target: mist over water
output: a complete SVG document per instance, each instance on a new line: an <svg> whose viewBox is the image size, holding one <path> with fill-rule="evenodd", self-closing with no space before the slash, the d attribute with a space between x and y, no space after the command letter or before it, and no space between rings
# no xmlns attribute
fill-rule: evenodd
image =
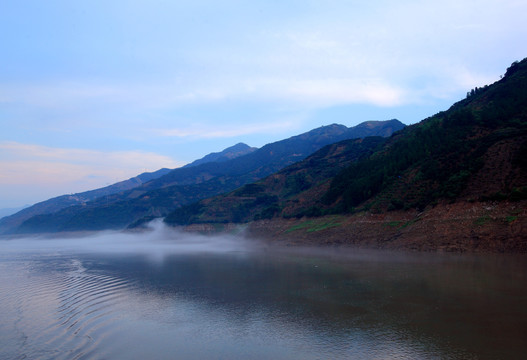
<svg viewBox="0 0 527 360"><path fill-rule="evenodd" d="M475 256L391 253L336 249L279 248L239 235L207 236L183 233L155 222L144 232L104 232L79 235L42 236L0 240L0 359L174 359L270 359L474 359L521 358L525 352L524 335L527 331L527 269L525 257Z"/></svg>
<svg viewBox="0 0 527 360"><path fill-rule="evenodd" d="M1 249L5 251L15 251L19 252L44 251L49 252L53 251L79 253L85 252L115 254L140 254L152 256L160 259L165 256L177 254L245 252L260 249L263 244L245 238L241 235L220 235L208 236L195 233L187 233L167 226L160 220L154 220L147 225L147 229L143 231L107 231L66 234L50 234L11 238L0 242Z"/></svg>

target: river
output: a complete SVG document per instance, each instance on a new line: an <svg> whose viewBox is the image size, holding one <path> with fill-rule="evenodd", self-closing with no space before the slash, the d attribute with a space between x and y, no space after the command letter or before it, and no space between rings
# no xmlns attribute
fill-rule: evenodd
<svg viewBox="0 0 527 360"><path fill-rule="evenodd" d="M275 248L246 239L226 236L210 238L183 234L160 228L145 234L102 233L79 237L0 240L0 359L517 359L524 358L527 350L527 263L524 256L487 255L412 254L344 249Z"/></svg>

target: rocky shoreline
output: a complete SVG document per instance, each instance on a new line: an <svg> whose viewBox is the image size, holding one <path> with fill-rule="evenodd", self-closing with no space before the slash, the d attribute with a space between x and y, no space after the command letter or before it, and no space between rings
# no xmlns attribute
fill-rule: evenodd
<svg viewBox="0 0 527 360"><path fill-rule="evenodd" d="M256 221L246 224L195 224L184 227L185 231L210 234L221 232L233 233L243 231L246 236L257 238L273 243L285 245L330 246L355 246L364 248L434 252L512 253L527 253L527 201L513 202L474 202L462 201L451 204L445 203L439 204L422 212L413 211L395 211L379 214L365 212L351 215L339 215L314 218L288 219L280 218Z"/></svg>

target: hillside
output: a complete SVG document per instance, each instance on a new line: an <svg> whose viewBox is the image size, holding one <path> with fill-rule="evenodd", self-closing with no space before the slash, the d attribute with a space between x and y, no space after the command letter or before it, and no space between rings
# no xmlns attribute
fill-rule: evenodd
<svg viewBox="0 0 527 360"><path fill-rule="evenodd" d="M302 168L287 169L262 181L217 198L207 199L175 211L165 219L171 225L246 222L251 222L250 227L259 235L272 234L275 239L289 240L297 238L304 242L316 243L320 241L367 244L379 247L408 247L421 248L416 239L431 242L430 249L442 248L465 250L477 247L491 251L527 251L527 220L526 216L527 184L527 60L512 64L502 79L491 85L469 91L466 98L453 105L448 111L442 112L404 129L387 140L378 150L362 158L352 151L338 161L343 164L349 163L325 180L313 176L330 164L323 154L327 147L298 165ZM441 245L437 242L451 240L456 245ZM197 230L211 227L194 225ZM362 232L363 241L356 238ZM331 158L337 154L333 148ZM297 191L288 192L291 187Z"/></svg>
<svg viewBox="0 0 527 360"><path fill-rule="evenodd" d="M143 190L153 190L175 185L184 185L204 183L211 181L213 187L214 182L225 183L235 182L234 187L223 192L231 190L248 183L258 180L279 170L303 159L326 145L347 139L360 138L368 136L389 136L394 132L404 128L404 124L397 120L390 120L386 121L367 121L350 128L343 125L335 124L320 127L305 133L266 145L255 151L235 159L219 163L215 162L200 165L192 169L177 169L143 186Z"/></svg>
<svg viewBox="0 0 527 360"><path fill-rule="evenodd" d="M82 205L97 198L104 197L134 188L154 179L169 173L170 169L163 168L154 172L146 172L132 178L101 188L84 192L59 196L35 204L25 208L11 215L0 219L0 233L17 227L26 220L34 216L53 213L68 207L78 205Z"/></svg>
<svg viewBox="0 0 527 360"><path fill-rule="evenodd" d="M121 193L138 187L171 172L171 169L164 168L153 172L146 172L132 178L101 188L84 192L59 196L35 204L4 218L0 218L0 233L16 228L26 220L30 218L38 215L55 213L66 208L78 205L84 206L88 202L98 199L103 199L107 205L111 200L110 195ZM210 162L217 162L226 161L252 152L257 149L244 144L240 143L220 151L211 153L183 167L191 167Z"/></svg>
<svg viewBox="0 0 527 360"><path fill-rule="evenodd" d="M312 213L317 198L328 189L330 180L343 169L358 160L371 154L381 146L387 139L380 137L367 137L357 139L347 140L326 146L304 160L294 164L257 182L245 185L231 192L207 199L197 203L179 208L166 217L165 222L172 225L184 225L194 223L212 223L247 222L252 220L267 219L275 216L290 217L294 215Z"/></svg>
<svg viewBox="0 0 527 360"><path fill-rule="evenodd" d="M190 167L199 165L210 162L221 162L230 160L236 158L240 156L245 155L257 150L257 148L249 146L243 143L239 143L232 146L223 150L224 151L211 153L207 155L200 159L196 160L191 163L184 166L185 167Z"/></svg>
<svg viewBox="0 0 527 360"><path fill-rule="evenodd" d="M306 133L273 143L234 159L218 162L210 162L190 167L175 169L160 177L129 190L101 197L81 205L66 207L59 211L51 214L42 214L29 218L11 232L25 233L30 232L47 232L85 230L116 229L123 228L136 221L145 218L164 216L177 207L238 188L243 185L260 179L302 159L324 146L345 139L374 135L386 136L404 127L402 123L396 120L388 121L369 121L350 128L335 124L318 128Z"/></svg>
<svg viewBox="0 0 527 360"><path fill-rule="evenodd" d="M328 191L320 200L319 205L329 213L347 213L361 210L382 211L413 208L422 210L441 201L521 200L527 198L527 169L525 161L527 152L527 60L511 65L503 79L490 86L474 90L468 94L467 98L453 105L448 111L440 113L415 125L408 127L387 142L385 148L369 158L352 165L334 178Z"/></svg>

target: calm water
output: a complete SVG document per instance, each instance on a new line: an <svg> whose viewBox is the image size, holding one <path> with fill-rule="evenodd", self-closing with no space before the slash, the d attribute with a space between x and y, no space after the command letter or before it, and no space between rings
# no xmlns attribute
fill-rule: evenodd
<svg viewBox="0 0 527 360"><path fill-rule="evenodd" d="M315 252L274 250L261 246L248 246L245 242L227 238L185 237L162 229L150 235L106 234L78 239L44 239L0 241L0 359L522 359L527 351L527 267L525 257L497 256L466 256L349 252L336 254Z"/></svg>

